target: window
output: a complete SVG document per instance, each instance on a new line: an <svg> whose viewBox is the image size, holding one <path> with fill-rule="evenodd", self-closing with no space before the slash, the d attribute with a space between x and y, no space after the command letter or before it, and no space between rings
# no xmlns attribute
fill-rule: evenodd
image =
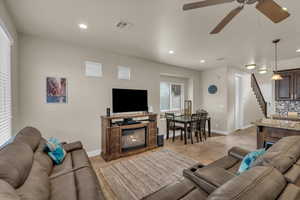
<svg viewBox="0 0 300 200"><path fill-rule="evenodd" d="M182 110L183 106L184 98L184 85L179 83L175 83L161 82L160 85L160 109L162 112L171 111L178 111Z"/></svg>
<svg viewBox="0 0 300 200"><path fill-rule="evenodd" d="M10 60L11 42L3 28L0 25L0 145L4 145L3 144L8 141L11 136L11 77L10 66L11 62Z"/></svg>

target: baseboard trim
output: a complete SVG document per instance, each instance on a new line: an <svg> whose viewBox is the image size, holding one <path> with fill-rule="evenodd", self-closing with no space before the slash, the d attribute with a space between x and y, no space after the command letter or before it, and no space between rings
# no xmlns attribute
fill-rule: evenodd
<svg viewBox="0 0 300 200"><path fill-rule="evenodd" d="M212 133L223 134L223 135L227 135L231 132L226 131L216 130L211 130ZM208 131L208 130L207 129L207 131Z"/></svg>
<svg viewBox="0 0 300 200"><path fill-rule="evenodd" d="M94 150L94 151L87 152L88 156L88 157L92 157L97 156L101 154L101 150L99 148L98 150Z"/></svg>
<svg viewBox="0 0 300 200"><path fill-rule="evenodd" d="M245 126L241 129L245 129L255 126L253 124L250 124Z"/></svg>

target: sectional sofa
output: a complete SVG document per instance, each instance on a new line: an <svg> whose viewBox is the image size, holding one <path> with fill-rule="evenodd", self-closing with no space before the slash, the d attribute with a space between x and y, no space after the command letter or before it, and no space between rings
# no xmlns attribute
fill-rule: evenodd
<svg viewBox="0 0 300 200"><path fill-rule="evenodd" d="M103 200L104 198L96 175L92 167L87 155L80 142L70 143L71 144L64 143L64 148L67 152L65 159L61 165L53 165L52 161L47 154L43 152L46 141L36 128L28 127L21 130L16 136L13 142L7 145L0 150L0 199L3 200Z"/></svg>
<svg viewBox="0 0 300 200"><path fill-rule="evenodd" d="M292 136L283 138L271 147L264 155L259 158L251 169L237 176L238 168L243 158L248 152L248 151L235 147L229 151L228 155L206 166L199 164L183 171L185 178L182 180L166 187L144 198L144 200L207 200L295 200L300 200L300 136Z"/></svg>

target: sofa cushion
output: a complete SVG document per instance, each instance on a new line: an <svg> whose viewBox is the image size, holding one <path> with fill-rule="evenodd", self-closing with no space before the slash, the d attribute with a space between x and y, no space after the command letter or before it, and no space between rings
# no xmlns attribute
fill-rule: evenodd
<svg viewBox="0 0 300 200"><path fill-rule="evenodd" d="M189 193L184 197L179 200L206 200L208 195L207 193L200 189L196 189L198 188L195 189Z"/></svg>
<svg viewBox="0 0 300 200"><path fill-rule="evenodd" d="M34 160L38 162L39 162L40 165L46 170L48 175L51 173L53 166L53 162L51 158L45 153L44 154L43 150L46 144L46 140L42 138L40 142L39 146L36 150L34 154Z"/></svg>
<svg viewBox="0 0 300 200"><path fill-rule="evenodd" d="M254 167L238 176L232 179L216 190L209 196L208 200L244 200L248 199L255 200L273 200L277 198L284 189L287 183L281 173L274 168L270 167Z"/></svg>
<svg viewBox="0 0 300 200"><path fill-rule="evenodd" d="M13 187L5 181L0 179L0 199L3 200L20 200L20 198L17 194Z"/></svg>
<svg viewBox="0 0 300 200"><path fill-rule="evenodd" d="M91 168L87 167L85 167L75 171L75 177L78 195L78 200L91 200L100 199L100 194L101 196L99 185L95 178L94 174Z"/></svg>
<svg viewBox="0 0 300 200"><path fill-rule="evenodd" d="M295 183L293 184L297 183L298 180L299 182L300 178L300 166L298 165L292 165L294 166L290 168L284 175L284 176L289 183Z"/></svg>
<svg viewBox="0 0 300 200"><path fill-rule="evenodd" d="M56 165L54 166L52 171L51 174L55 174L59 173L63 171L70 171L68 170L73 169L73 164L72 157L71 153L67 153L65 158L62 164L58 165Z"/></svg>
<svg viewBox="0 0 300 200"><path fill-rule="evenodd" d="M31 169L33 160L33 152L29 145L22 143L14 141L14 142L8 145L2 149L0 151L0 179L3 179L15 188L17 188L24 183Z"/></svg>
<svg viewBox="0 0 300 200"><path fill-rule="evenodd" d="M243 160L244 157L249 153L251 152L249 151L239 147L233 147L228 151L228 155L234 157L238 159Z"/></svg>
<svg viewBox="0 0 300 200"><path fill-rule="evenodd" d="M292 165L296 163L300 156L300 137L298 136L288 136L290 137L285 137L280 140L276 143L270 148L267 151L264 155L257 159L257 160L254 165L255 166L272 166L279 170L281 173L285 173Z"/></svg>
<svg viewBox="0 0 300 200"><path fill-rule="evenodd" d="M41 133L35 128L31 127L28 127L24 128L20 131L19 132L16 136L15 141L20 141L26 143L31 147L33 151L35 151L39 145L41 138Z"/></svg>
<svg viewBox="0 0 300 200"><path fill-rule="evenodd" d="M50 180L51 184L51 200L77 200L77 191L74 173L75 172L71 172L62 176L59 176Z"/></svg>
<svg viewBox="0 0 300 200"><path fill-rule="evenodd" d="M217 167L221 168L226 169L226 170L231 168L235 166L236 164L240 162L240 159L238 159L232 156L226 156L222 157L222 158L215 161L208 165L212 167Z"/></svg>
<svg viewBox="0 0 300 200"><path fill-rule="evenodd" d="M288 184L288 185L282 193L278 199L279 200L299 200L300 198L300 188L293 184Z"/></svg>
<svg viewBox="0 0 300 200"><path fill-rule="evenodd" d="M83 147L81 142L79 141L76 142L63 144L63 148L64 148L66 152L70 152L76 150L82 149Z"/></svg>
<svg viewBox="0 0 300 200"><path fill-rule="evenodd" d="M47 172L45 170L37 161L34 161L33 164L32 168L28 177L23 185L17 189L17 193L18 193L22 200L31 200L35 199L42 200L48 200L50 196L50 183Z"/></svg>
<svg viewBox="0 0 300 200"><path fill-rule="evenodd" d="M235 177L235 175L228 171L223 168L215 167L210 165L199 169L188 176L189 179L191 180L199 187L209 194L228 181Z"/></svg>
<svg viewBox="0 0 300 200"><path fill-rule="evenodd" d="M191 192L196 189L196 187L192 182L187 179L183 179L183 180L167 186L154 193L153 193L142 199L145 200L178 200L184 197Z"/></svg>
<svg viewBox="0 0 300 200"><path fill-rule="evenodd" d="M89 166L90 164L90 160L89 162L88 156L85 150L84 149L80 149L80 150L73 151L71 152L73 164L73 168L76 168L82 166Z"/></svg>

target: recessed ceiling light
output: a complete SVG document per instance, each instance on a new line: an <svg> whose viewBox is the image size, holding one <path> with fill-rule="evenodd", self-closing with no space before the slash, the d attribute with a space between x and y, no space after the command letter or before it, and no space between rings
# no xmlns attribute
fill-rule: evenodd
<svg viewBox="0 0 300 200"><path fill-rule="evenodd" d="M285 7L283 7L281 8L285 11L287 11L289 10Z"/></svg>
<svg viewBox="0 0 300 200"><path fill-rule="evenodd" d="M78 25L80 29L84 29L84 30L88 28L89 27L85 24L78 24Z"/></svg>
<svg viewBox="0 0 300 200"><path fill-rule="evenodd" d="M296 52L300 53L300 49L297 49Z"/></svg>
<svg viewBox="0 0 300 200"><path fill-rule="evenodd" d="M169 54L174 54L175 52L173 50L169 50Z"/></svg>
<svg viewBox="0 0 300 200"><path fill-rule="evenodd" d="M203 59L199 61L201 62L199 63L203 63L207 62Z"/></svg>
<svg viewBox="0 0 300 200"><path fill-rule="evenodd" d="M262 74L266 74L267 72L267 70L265 69L263 69L258 71L260 72L258 73Z"/></svg>
<svg viewBox="0 0 300 200"><path fill-rule="evenodd" d="M252 70L256 68L256 64L248 64L250 65L246 65L246 68L250 70Z"/></svg>

